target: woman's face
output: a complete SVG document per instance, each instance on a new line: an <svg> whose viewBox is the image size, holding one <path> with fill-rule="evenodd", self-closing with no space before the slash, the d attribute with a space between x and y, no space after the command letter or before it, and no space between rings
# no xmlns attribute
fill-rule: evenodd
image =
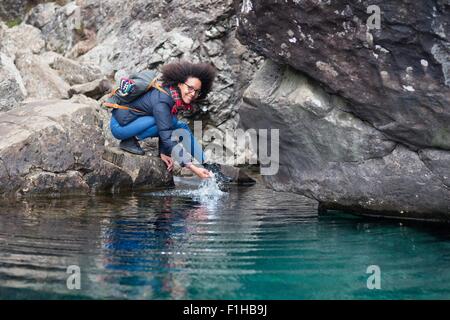
<svg viewBox="0 0 450 320"><path fill-rule="evenodd" d="M185 104L189 104L199 96L201 88L201 82L198 78L192 77L190 77L183 83L178 84L181 93L182 99Z"/></svg>

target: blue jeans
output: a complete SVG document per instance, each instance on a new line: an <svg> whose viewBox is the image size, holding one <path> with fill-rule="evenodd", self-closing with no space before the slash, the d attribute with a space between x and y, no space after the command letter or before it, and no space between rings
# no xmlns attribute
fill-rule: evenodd
<svg viewBox="0 0 450 320"><path fill-rule="evenodd" d="M142 116L122 127L112 115L110 123L110 126L112 134L116 139L123 140L136 136L140 141L150 137L159 137L158 130L154 116ZM190 136L190 145L181 139L184 148L200 163L205 163L205 156L201 146L197 141L191 131L187 123L180 121L174 116L173 119L173 129L185 129Z"/></svg>

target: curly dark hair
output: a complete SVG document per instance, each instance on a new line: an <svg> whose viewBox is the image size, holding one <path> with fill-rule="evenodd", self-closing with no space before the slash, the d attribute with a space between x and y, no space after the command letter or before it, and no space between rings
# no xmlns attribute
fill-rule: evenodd
<svg viewBox="0 0 450 320"><path fill-rule="evenodd" d="M200 93L197 99L204 99L212 89L213 82L216 76L216 70L211 64L205 63L198 63L196 64L188 62L183 61L179 62L175 62L167 64L162 67L162 75L161 79L164 86L175 86L180 83L184 83L188 78L193 77L198 78L202 84Z"/></svg>

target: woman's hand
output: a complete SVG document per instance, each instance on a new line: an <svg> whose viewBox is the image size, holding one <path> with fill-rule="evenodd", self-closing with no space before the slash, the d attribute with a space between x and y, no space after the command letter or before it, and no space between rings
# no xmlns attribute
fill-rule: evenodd
<svg viewBox="0 0 450 320"><path fill-rule="evenodd" d="M160 156L161 158L167 166L167 169L170 173L173 170L174 166L174 162L172 158L168 156L161 153Z"/></svg>
<svg viewBox="0 0 450 320"><path fill-rule="evenodd" d="M195 174L202 179L204 179L209 178L213 176L213 173L208 170L207 169L198 167L192 164L190 164L186 166Z"/></svg>

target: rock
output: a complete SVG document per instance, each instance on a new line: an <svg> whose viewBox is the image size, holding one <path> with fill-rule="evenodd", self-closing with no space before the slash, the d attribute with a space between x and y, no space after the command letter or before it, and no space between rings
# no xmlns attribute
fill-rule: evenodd
<svg viewBox="0 0 450 320"><path fill-rule="evenodd" d="M60 76L68 83L72 85L84 84L102 78L102 75L100 69L93 65L89 65L80 63L75 61L61 56L57 56L54 60L50 65L53 69L57 70Z"/></svg>
<svg viewBox="0 0 450 320"><path fill-rule="evenodd" d="M442 183L441 177L428 169L415 152L399 145L391 154L381 159L373 159L363 163L330 164L323 169L319 177L306 176L300 181L308 181L302 188L308 189L320 195L319 199L325 207L339 209L350 210L354 212L381 217L390 217L402 219L415 219L444 222L449 222L450 189ZM297 178L298 171L290 172Z"/></svg>
<svg viewBox="0 0 450 320"><path fill-rule="evenodd" d="M418 152L420 158L428 168L432 172L442 179L442 183L449 187L450 187L450 153L442 150L432 149L423 149Z"/></svg>
<svg viewBox="0 0 450 320"><path fill-rule="evenodd" d="M195 176L195 175L192 171L185 167L182 167L175 163L173 172L174 176L185 177L191 177Z"/></svg>
<svg viewBox="0 0 450 320"><path fill-rule="evenodd" d="M27 22L32 24L40 28L46 43L46 49L49 51L54 51L61 54L65 53L74 47L76 43L83 39L83 28L81 12L81 8L74 2L70 2L62 7L48 5L39 7L40 6L34 7L31 11Z"/></svg>
<svg viewBox="0 0 450 320"><path fill-rule="evenodd" d="M5 32L8 28L6 24L1 20L0 21L0 39L4 39L4 36ZM1 48L1 43L0 46Z"/></svg>
<svg viewBox="0 0 450 320"><path fill-rule="evenodd" d="M267 61L257 74L244 95L242 104L239 110L240 124L245 129L279 129L279 158L272 156L272 165L279 168L275 174L264 176L264 181L277 191L297 192L318 200L322 207L347 210L359 213L407 219L418 219L450 221L450 188L445 184L449 166L449 152L430 149L422 151L422 160L416 152L388 139L385 134L349 112L348 102L338 96L328 93L313 80L287 66L283 66Z"/></svg>
<svg viewBox="0 0 450 320"><path fill-rule="evenodd" d="M96 38L95 31L91 30L85 26L80 5L76 5L82 2L80 1L69 3L63 7L53 2L40 4L32 9L25 19L26 23L34 26L42 30L47 43L47 49L62 53L69 58L74 59L90 50L96 45Z"/></svg>
<svg viewBox="0 0 450 320"><path fill-rule="evenodd" d="M22 100L24 100L27 95L27 92L23 83L22 77L14 64L13 60L4 54L0 52L0 112L7 111L12 109L19 105Z"/></svg>
<svg viewBox="0 0 450 320"><path fill-rule="evenodd" d="M20 22L27 12L30 6L36 2L32 0L21 0L9 1L7 0L0 2L0 19L10 23L15 22Z"/></svg>
<svg viewBox="0 0 450 320"><path fill-rule="evenodd" d="M24 24L19 25L5 30L0 45L0 51L11 57L12 57L14 60L19 53L25 53L40 54L43 50L45 46L45 42L43 38L42 34L40 30L32 26Z"/></svg>
<svg viewBox="0 0 450 320"><path fill-rule="evenodd" d="M27 104L2 114L0 121L0 133L2 137L0 144L0 192L1 196L16 195L26 195L40 193L60 194L69 193L84 194L96 192L115 192L126 189L173 185L172 177L167 174L163 162L158 158L118 154L117 159L111 156L111 151L105 151L103 135L96 110L92 105L60 100L46 100Z"/></svg>
<svg viewBox="0 0 450 320"><path fill-rule="evenodd" d="M244 169L226 165L221 165L221 171L223 174L232 178L232 182L239 185L252 185L256 183L256 181L247 174L246 174Z"/></svg>
<svg viewBox="0 0 450 320"><path fill-rule="evenodd" d="M91 82L77 85L71 86L68 93L71 98L73 95L82 94L88 97L95 99L99 99L112 90L112 86L109 80L105 79L98 79Z"/></svg>
<svg viewBox="0 0 450 320"><path fill-rule="evenodd" d="M62 57L64 57L63 56L55 52L49 51L47 51L39 55L41 61L47 65L50 66L58 59Z"/></svg>
<svg viewBox="0 0 450 320"><path fill-rule="evenodd" d="M337 94L349 101L348 111L387 135L391 139L407 145L412 149L435 148L450 150L450 97L449 84L450 46L449 41L450 7L447 1L416 0L412 2L407 0L371 1L289 1L274 3L261 0L235 1L239 20L238 38L255 51L281 64L287 64L317 80L329 91ZM366 13L369 5L378 5L381 11L381 29L369 29L367 22L370 15Z"/></svg>
<svg viewBox="0 0 450 320"><path fill-rule="evenodd" d="M69 97L68 93L70 86L64 81L60 77L57 72L54 70L41 59L39 55L25 53L21 53L16 59L16 65L22 76L28 93L28 98L43 99L54 99L67 98Z"/></svg>
<svg viewBox="0 0 450 320"><path fill-rule="evenodd" d="M84 29L84 37L83 35L84 40L81 41L76 43L74 47L68 51L65 55L66 57L71 59L75 59L80 56L83 55L95 47L97 43L96 38L96 33L93 31L88 29Z"/></svg>
<svg viewBox="0 0 450 320"><path fill-rule="evenodd" d="M132 178L134 189L145 187L148 188L155 188L170 187L174 186L172 177L168 172L164 163L159 157L145 156L137 156L123 151L116 147L107 147L103 155L103 159L118 166Z"/></svg>
<svg viewBox="0 0 450 320"><path fill-rule="evenodd" d="M69 85L60 78L57 72L51 69L47 63L50 59L51 53L43 53L45 46L45 42L39 29L29 25L21 24L21 25L5 30L0 45L0 52L3 52L2 57L8 56L11 57L8 70L14 75L13 77L20 87L20 91L15 90L13 85L6 91L15 92L21 92L19 99L11 99L11 97L3 96L11 102L10 107L16 101L20 101L27 96L27 98L49 99L56 98L68 98Z"/></svg>
<svg viewBox="0 0 450 320"><path fill-rule="evenodd" d="M33 8L27 15L24 20L26 23L35 27L41 29L46 25L52 22L61 6L52 1L47 3L43 3L39 4Z"/></svg>
<svg viewBox="0 0 450 320"><path fill-rule="evenodd" d="M159 157L159 138L157 137L153 137L155 138L148 138L144 140L139 142L143 150L148 154L152 156Z"/></svg>

